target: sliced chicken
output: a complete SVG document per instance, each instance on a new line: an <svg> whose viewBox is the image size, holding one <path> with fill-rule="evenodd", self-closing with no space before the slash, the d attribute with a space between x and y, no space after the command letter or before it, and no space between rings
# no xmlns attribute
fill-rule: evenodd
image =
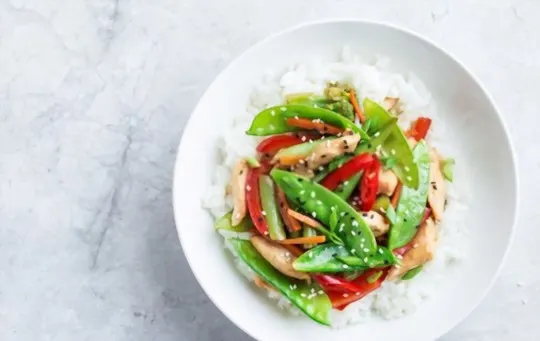
<svg viewBox="0 0 540 341"><path fill-rule="evenodd" d="M363 220L364 220L371 230L376 238L381 236L387 233L390 228L390 224L386 220L384 216L375 211L371 211L362 213Z"/></svg>
<svg viewBox="0 0 540 341"><path fill-rule="evenodd" d="M441 160L439 155L436 149L430 147L430 172L429 176L428 199L429 207L430 205L435 220L440 221L442 218L445 206L446 196L447 193L445 183L440 164L441 164Z"/></svg>
<svg viewBox="0 0 540 341"><path fill-rule="evenodd" d="M379 194L383 194L389 196L391 196L394 192L398 184L398 179L396 175L390 170L383 170L381 169L379 173L379 183L377 193Z"/></svg>
<svg viewBox="0 0 540 341"><path fill-rule="evenodd" d="M352 153L356 148L360 140L360 135L356 134L348 134L333 140L328 140L316 146L312 153L304 160L301 160L294 168L295 172L309 177L312 176L314 171L330 162L335 158L349 152Z"/></svg>
<svg viewBox="0 0 540 341"><path fill-rule="evenodd" d="M393 97L386 97L383 101L383 107L389 112L395 115L400 115L403 111L401 104L399 101L399 98Z"/></svg>
<svg viewBox="0 0 540 341"><path fill-rule="evenodd" d="M310 275L298 271L293 268L292 263L298 258L284 247L278 244L272 242L260 236L255 236L251 238L252 244L263 257L276 269L285 275L302 280L310 280Z"/></svg>
<svg viewBox="0 0 540 341"><path fill-rule="evenodd" d="M414 148L418 142L415 138L411 137L408 137L407 140L411 149L415 149Z"/></svg>
<svg viewBox="0 0 540 341"><path fill-rule="evenodd" d="M437 228L433 219L429 218L419 228L413 240L413 247L403 255L400 266L395 265L391 268L386 279L394 280L393 279L401 278L406 272L426 263L433 258L437 240Z"/></svg>
<svg viewBox="0 0 540 341"><path fill-rule="evenodd" d="M244 218L246 214L246 206L245 193L246 183L248 168L247 162L243 159L238 161L233 170L231 188L233 199L233 212L231 220L233 226L238 225Z"/></svg>

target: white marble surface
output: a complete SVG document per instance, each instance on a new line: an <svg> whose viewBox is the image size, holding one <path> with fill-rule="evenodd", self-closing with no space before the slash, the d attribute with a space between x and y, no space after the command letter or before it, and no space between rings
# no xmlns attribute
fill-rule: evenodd
<svg viewBox="0 0 540 341"><path fill-rule="evenodd" d="M490 294L474 313L442 340L540 340L540 262L535 254L540 240L539 215L540 183L534 179L540 170L540 144L538 104L540 72L540 2L533 0L374 1L363 0L0 0L0 340L28 341L41 340L69 341L74 340L250 340L215 308L196 283L184 259L175 232L171 204L171 181L176 147L191 110L209 82L236 55L267 34L300 22L319 18L353 16L390 21L415 30L435 40L462 60L480 77L505 113L518 153L522 186L521 215L508 261Z"/></svg>

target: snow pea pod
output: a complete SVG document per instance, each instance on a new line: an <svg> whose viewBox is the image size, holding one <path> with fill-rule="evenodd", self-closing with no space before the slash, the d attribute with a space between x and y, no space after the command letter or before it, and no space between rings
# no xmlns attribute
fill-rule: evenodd
<svg viewBox="0 0 540 341"><path fill-rule="evenodd" d="M429 148L423 139L414 147L414 157L417 163L419 174L419 185L417 189L406 186L403 186L402 192L396 210L396 221L391 227L389 234L389 247L393 249L401 247L405 245L413 238L416 233L417 228L420 224L424 215L427 199L429 184L429 177L430 165Z"/></svg>
<svg viewBox="0 0 540 341"><path fill-rule="evenodd" d="M325 123L344 129L350 129L355 133L359 134L364 139L370 139L366 132L365 132L352 121L330 110L298 104L288 104L267 108L256 115L250 127L246 132L249 135L260 136L264 136L293 131L297 131L297 128L287 125L286 120L289 118L304 118L312 120L318 119Z"/></svg>
<svg viewBox="0 0 540 341"><path fill-rule="evenodd" d="M268 231L271 239L276 240L281 240L286 239L285 229L279 211L276 200L274 184L271 178L266 175L261 175L259 182L259 188L263 213L266 217L268 225Z"/></svg>
<svg viewBox="0 0 540 341"><path fill-rule="evenodd" d="M289 172L277 169L273 169L270 174L277 184L283 191L289 200L309 215L320 222L325 226L330 226L330 218L332 209L336 210L338 219L336 228L334 232L344 243L348 250L355 250L357 255L362 257L371 255L377 251L377 246L375 238L371 230L358 212L339 196L322 186L294 173Z"/></svg>
<svg viewBox="0 0 540 341"><path fill-rule="evenodd" d="M348 97L335 100L322 96L317 96L310 94L299 94L294 96L290 96L287 100L287 104L300 104L318 108L324 108L330 110L339 114L352 121L355 119L354 109L351 103L349 102Z"/></svg>
<svg viewBox="0 0 540 341"><path fill-rule="evenodd" d="M316 247L306 252L295 260L293 266L297 271L306 272L312 272L329 273L359 271L374 268L386 267L397 263L398 262L392 252L386 248L379 246L376 253L368 257L360 258L350 253L345 247L328 243Z"/></svg>
<svg viewBox="0 0 540 341"><path fill-rule="evenodd" d="M383 151L388 155L396 157L397 161L392 169L401 182L407 186L413 188L417 188L419 183L418 178L418 168L415 164L412 151L405 136L399 127L396 124L389 135L381 146ZM381 106L375 102L366 98L363 103L364 113L370 123L370 130L378 131L394 117Z"/></svg>
<svg viewBox="0 0 540 341"><path fill-rule="evenodd" d="M423 267L423 265L421 265L417 267L408 271L408 272L403 275L401 279L404 280L409 280L415 277L422 271Z"/></svg>
<svg viewBox="0 0 540 341"><path fill-rule="evenodd" d="M361 177L361 173L359 173L350 178L342 184L336 189L334 193L340 197L342 199L346 201L351 195L357 187L357 186L360 181Z"/></svg>
<svg viewBox="0 0 540 341"><path fill-rule="evenodd" d="M282 274L260 255L249 240L231 239L229 241L236 254L259 276L273 287L280 291L289 301L300 309L309 317L315 321L324 325L330 325L330 314L332 306L328 296L324 293L320 294L320 288L316 285L293 279ZM317 293L315 296L313 292Z"/></svg>

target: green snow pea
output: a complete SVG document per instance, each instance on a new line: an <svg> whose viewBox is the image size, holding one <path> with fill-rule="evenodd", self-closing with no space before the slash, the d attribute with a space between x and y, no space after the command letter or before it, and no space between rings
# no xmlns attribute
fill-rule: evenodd
<svg viewBox="0 0 540 341"><path fill-rule="evenodd" d="M357 186L360 181L361 177L361 173L355 175L350 178L344 183L339 186L335 191L334 193L340 197L342 199L346 201L351 195L357 187Z"/></svg>
<svg viewBox="0 0 540 341"><path fill-rule="evenodd" d="M337 195L322 186L294 173L289 172L277 169L273 169L270 174L277 184L284 192L288 199L302 210L326 226L330 225L331 210L335 208L338 218L337 227L334 232L343 242L348 250L356 250L356 254L362 257L371 255L377 251L377 246L375 238L371 230L357 211Z"/></svg>
<svg viewBox="0 0 540 341"><path fill-rule="evenodd" d="M281 292L289 301L300 309L309 317L315 321L324 325L330 325L330 314L332 307L329 297L325 294L312 295L312 291L319 293L321 289L315 284L307 284L306 282L293 279L282 274L261 256L253 246L250 241L237 239L230 239L230 243L238 256L259 276L265 281Z"/></svg>
<svg viewBox="0 0 540 341"><path fill-rule="evenodd" d="M368 257L360 258L355 256L348 251L345 247L329 243L317 246L298 257L293 264L294 269L303 272L316 272L327 273L346 272L364 270L371 268L377 268L384 267L395 264L398 262L395 256L387 248L379 246L376 253Z"/></svg>
<svg viewBox="0 0 540 341"><path fill-rule="evenodd" d="M418 188L418 169L414 161L413 154L406 138L399 127L396 125L392 127L391 135L387 137L382 145L382 149L388 156L395 156L397 160L392 169L396 175L404 185L413 188ZM366 98L363 103L364 113L367 118L370 122L370 130L377 131L394 117L381 106L375 102Z"/></svg>
<svg viewBox="0 0 540 341"><path fill-rule="evenodd" d="M322 96L318 96L309 93L305 94L290 95L286 99L287 104L299 104L319 108L324 108L335 112L339 114L352 121L355 121L355 116L354 109L351 103L349 102L348 97L344 98L340 98L337 100L332 99Z"/></svg>
<svg viewBox="0 0 540 341"><path fill-rule="evenodd" d="M404 280L409 280L415 277L422 271L423 267L423 265L421 265L417 267L410 270L403 275L401 279Z"/></svg>
<svg viewBox="0 0 540 341"><path fill-rule="evenodd" d="M317 231L313 229L306 225L305 224L302 228L302 237L312 237L317 235ZM304 248L307 249L311 248L315 246L315 244L304 244Z"/></svg>
<svg viewBox="0 0 540 341"><path fill-rule="evenodd" d="M254 226L250 218L247 215L237 226L233 226L231 221L232 215L232 211L227 213L221 217L215 222L214 226L216 230L226 230L236 232L246 232Z"/></svg>
<svg viewBox="0 0 540 341"><path fill-rule="evenodd" d="M429 148L423 139L414 147L414 158L417 163L419 174L419 187L415 189L404 185L396 210L396 222L391 226L389 234L389 247L393 249L401 247L405 245L413 238L420 223L423 217L426 205L429 185L429 175L430 167Z"/></svg>
<svg viewBox="0 0 540 341"><path fill-rule="evenodd" d="M366 133L352 121L344 117L339 114L327 109L311 107L306 105L296 104L288 104L267 108L256 115L250 127L246 132L248 135L263 136L272 135L286 132L297 131L297 128L286 124L287 119L296 117L314 120L319 119L323 122L344 129L351 129L353 132L361 135L362 139L370 139Z"/></svg>
<svg viewBox="0 0 540 341"><path fill-rule="evenodd" d="M268 231L271 239L276 240L281 240L286 239L286 235L282 219L277 205L274 184L271 178L266 175L261 175L259 181L259 186L261 202L263 210L263 214L265 214L268 225Z"/></svg>
<svg viewBox="0 0 540 341"><path fill-rule="evenodd" d="M298 156L303 157L308 157L313 151L317 146L323 143L327 140L331 140L334 138L329 138L324 140L318 140L310 142L307 142L291 146L291 147L284 148L278 151L274 157L277 159L284 157L294 157Z"/></svg>
<svg viewBox="0 0 540 341"><path fill-rule="evenodd" d="M391 200L388 196L384 195L380 195L376 200L373 206L372 210L377 211L386 211L387 209L391 204Z"/></svg>

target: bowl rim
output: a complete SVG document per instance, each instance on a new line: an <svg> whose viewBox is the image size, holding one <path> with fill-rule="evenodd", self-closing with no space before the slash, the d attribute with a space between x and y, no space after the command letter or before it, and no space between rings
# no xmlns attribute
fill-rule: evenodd
<svg viewBox="0 0 540 341"><path fill-rule="evenodd" d="M520 190L519 169L514 145L507 125L496 102L476 75L456 57L445 49L430 39L410 29L386 21L356 18L326 18L326 19L307 21L270 34L244 50L223 68L205 90L192 110L189 118L185 125L177 151L173 175L172 200L175 226L183 253L194 276L200 286L213 303L234 325L252 338L257 340L257 336L246 329L225 309L218 304L214 298L214 294L207 289L195 270L192 259L184 250L182 233L178 223L179 215L177 209L179 200L176 189L180 186L178 174L182 166L179 161L187 145L184 141L185 137L185 131L188 130L193 121L194 113L198 111L201 105L201 101L222 77L226 70L240 63L249 52L275 39L300 29L312 26L340 23L358 23L383 27L398 31L422 41L439 51L454 62L475 82L494 109L497 118L504 132L504 137L509 147L514 176L513 186L515 190L512 225L501 261L497 268L488 285L476 299L465 314L461 318L457 319L453 325L440 331L438 335L432 335L436 338L443 336L460 324L476 310L493 286L500 274L505 263L514 240L519 213Z"/></svg>

